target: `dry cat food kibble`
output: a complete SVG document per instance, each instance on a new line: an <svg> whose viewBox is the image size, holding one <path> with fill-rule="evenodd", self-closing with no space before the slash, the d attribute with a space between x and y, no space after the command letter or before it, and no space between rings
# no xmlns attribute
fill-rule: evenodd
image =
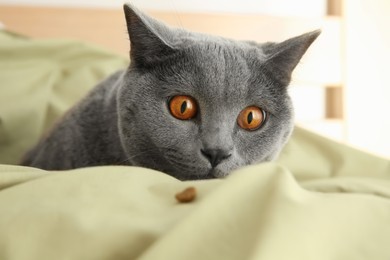
<svg viewBox="0 0 390 260"><path fill-rule="evenodd" d="M184 190L183 191L176 194L175 197L176 198L178 202L185 203L193 201L196 197L196 191L195 187L189 187Z"/></svg>

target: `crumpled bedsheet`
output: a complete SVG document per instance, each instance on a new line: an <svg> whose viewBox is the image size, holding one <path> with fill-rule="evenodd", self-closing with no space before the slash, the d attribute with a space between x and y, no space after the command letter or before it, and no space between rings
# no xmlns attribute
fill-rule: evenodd
<svg viewBox="0 0 390 260"><path fill-rule="evenodd" d="M308 180L298 182L286 167L275 163L266 163L237 170L227 179L182 182L160 172L137 167L100 167L80 169L66 172L48 172L31 168L4 165L0 167L0 259L78 259L82 260L115 259L267 259L309 259L324 260L337 259L390 260L390 181L387 171L382 178L363 176L341 176ZM192 185L197 191L197 198L191 203L179 203L175 198L175 194Z"/></svg>
<svg viewBox="0 0 390 260"><path fill-rule="evenodd" d="M34 40L0 32L0 164L0 259L10 260L39 259L106 260L139 259L195 259L334 260L342 259L355 260L390 260L390 162L329 140L297 127L290 141L277 161L245 167L236 171L226 179L181 182L163 173L143 168L119 166L94 167L60 172L51 172L15 165L22 155L57 118L97 82L114 71L127 65L128 60L90 45L68 40ZM196 187L197 197L191 203L179 203L174 195L190 186Z"/></svg>

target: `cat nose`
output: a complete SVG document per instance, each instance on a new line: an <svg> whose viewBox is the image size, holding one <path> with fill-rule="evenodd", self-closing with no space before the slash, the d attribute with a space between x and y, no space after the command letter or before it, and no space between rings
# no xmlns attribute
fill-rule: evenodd
<svg viewBox="0 0 390 260"><path fill-rule="evenodd" d="M212 167L213 167L217 166L220 162L230 157L231 155L232 154L228 151L223 150L219 149L204 149L206 150L201 149L201 151L202 155L206 157L210 162Z"/></svg>

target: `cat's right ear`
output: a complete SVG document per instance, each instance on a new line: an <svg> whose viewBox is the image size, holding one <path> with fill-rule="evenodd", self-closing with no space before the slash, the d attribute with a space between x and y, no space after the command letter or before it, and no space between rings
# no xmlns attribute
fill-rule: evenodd
<svg viewBox="0 0 390 260"><path fill-rule="evenodd" d="M290 82L292 73L295 68L307 50L317 37L320 35L321 31L317 30L311 32L300 35L301 36L294 37L280 43L269 43L263 46L263 50L268 55L267 59L264 64L273 75L273 78L283 85L283 86L287 86Z"/></svg>
<svg viewBox="0 0 390 260"><path fill-rule="evenodd" d="M129 4L124 4L124 10L130 41L130 58L133 65L143 67L148 67L163 60L168 56L172 55L175 51L170 42L173 36L169 28L163 24L150 17L147 16Z"/></svg>

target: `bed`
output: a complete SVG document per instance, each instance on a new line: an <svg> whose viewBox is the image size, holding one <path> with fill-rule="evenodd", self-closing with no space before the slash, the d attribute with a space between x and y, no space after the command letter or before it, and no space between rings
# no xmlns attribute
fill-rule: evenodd
<svg viewBox="0 0 390 260"><path fill-rule="evenodd" d="M82 41L53 39L34 39L7 31L0 32L0 259L181 259L325 259L365 259L390 260L390 164L388 160L373 156L327 139L300 128L295 128L293 136L277 161L247 167L236 171L226 179L181 182L163 173L143 168L119 166L92 167L61 172L51 172L17 165L23 153L71 106L99 81L111 73L126 66L129 62L126 57ZM190 186L195 187L197 192L195 200L189 203L180 203L175 198L175 194Z"/></svg>

